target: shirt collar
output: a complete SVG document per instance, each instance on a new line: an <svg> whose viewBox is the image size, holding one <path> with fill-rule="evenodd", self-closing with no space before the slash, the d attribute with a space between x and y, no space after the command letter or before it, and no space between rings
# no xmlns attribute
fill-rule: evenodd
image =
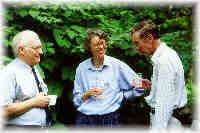
<svg viewBox="0 0 200 133"><path fill-rule="evenodd" d="M32 72L32 67L26 63L21 59L18 57L16 59L17 62L20 66L21 67L31 72Z"/></svg>
<svg viewBox="0 0 200 133"><path fill-rule="evenodd" d="M165 47L166 47L166 44L162 42L158 48L156 50L153 55L151 59L154 64L155 64L156 60L160 57L163 52Z"/></svg>
<svg viewBox="0 0 200 133"><path fill-rule="evenodd" d="M110 60L109 60L107 55L104 55L104 60L103 65L99 68L97 69L92 63L92 59L91 57L88 61L88 69L91 70L102 70L104 67L111 66L111 64Z"/></svg>

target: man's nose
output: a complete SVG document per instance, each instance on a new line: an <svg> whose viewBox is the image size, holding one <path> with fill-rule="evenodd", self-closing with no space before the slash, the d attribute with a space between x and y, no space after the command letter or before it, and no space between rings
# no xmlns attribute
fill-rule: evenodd
<svg viewBox="0 0 200 133"><path fill-rule="evenodd" d="M99 44L99 49L103 49L104 47L104 45L102 43L100 46Z"/></svg>

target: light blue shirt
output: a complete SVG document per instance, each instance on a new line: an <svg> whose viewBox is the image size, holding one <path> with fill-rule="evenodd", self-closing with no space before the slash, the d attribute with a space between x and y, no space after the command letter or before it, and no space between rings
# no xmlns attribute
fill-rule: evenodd
<svg viewBox="0 0 200 133"><path fill-rule="evenodd" d="M36 96L39 92L31 67L24 62L20 59L16 58L9 64L2 69L0 73L0 91L4 90L4 93L1 93L0 101L0 105L1 107L6 106L12 103L20 102ZM44 109L38 108L33 108L21 115L7 121L8 124L23 125L36 125L45 126L46 122L46 114ZM43 81L37 70L38 69L35 69L41 86L42 87L44 92L48 92L46 91L48 90L46 85Z"/></svg>
<svg viewBox="0 0 200 133"><path fill-rule="evenodd" d="M96 114L100 115L107 114L115 111L119 108L121 103L123 99L123 91L127 91L124 96L127 98L130 97L139 96L142 94L138 94L133 88L129 92L128 89L132 88L133 80L139 77L138 76L127 64L126 64L119 60L109 56L104 55L104 61L103 65L99 68L98 69L93 66L90 58L86 60L79 64L78 68L76 70L76 74L74 83L73 98L74 105L77 107L77 110L85 114L90 115ZM90 97L90 98L84 101L81 98L85 92L92 88L96 88L95 87L101 88L104 90L101 98Z"/></svg>

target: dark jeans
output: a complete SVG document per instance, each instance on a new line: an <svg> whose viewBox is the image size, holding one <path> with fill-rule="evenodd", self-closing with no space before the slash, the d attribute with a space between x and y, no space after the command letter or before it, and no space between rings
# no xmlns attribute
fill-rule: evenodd
<svg viewBox="0 0 200 133"><path fill-rule="evenodd" d="M107 114L103 115L86 115L80 112L78 113L76 121L76 127L91 127L89 128L94 127L92 128L99 127L112 128L116 127L120 127L120 113L117 109L117 111Z"/></svg>

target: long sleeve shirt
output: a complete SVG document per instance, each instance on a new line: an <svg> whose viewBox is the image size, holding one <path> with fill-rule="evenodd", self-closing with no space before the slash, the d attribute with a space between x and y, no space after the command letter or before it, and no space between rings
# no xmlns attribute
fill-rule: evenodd
<svg viewBox="0 0 200 133"><path fill-rule="evenodd" d="M119 60L109 56L104 55L104 61L102 67L101 67L97 69L94 67L92 63L91 58L88 59L79 64L78 68L76 70L76 74L74 83L73 98L74 105L77 107L77 110L85 114L90 115L100 115L105 114L116 111L119 108L123 98L123 93L125 90L125 97L136 96L142 95L137 93L134 89L129 90L128 92L128 88L132 88L132 83L135 78L138 78L138 75L126 64ZM96 88L97 87L103 89L103 98L99 99L92 97L84 101L81 99L84 93L88 91L88 90L92 88Z"/></svg>
<svg viewBox="0 0 200 133"><path fill-rule="evenodd" d="M163 129L167 128L168 122L172 115L174 109L182 107L187 103L187 96L185 86L184 75L184 71L183 66L179 57L175 51L167 46L165 43L161 43L161 45L157 49L153 55L151 59L153 63L152 87L152 88L149 96L145 97L146 100L149 105L153 108L155 108L155 120L151 127L154 129Z"/></svg>

